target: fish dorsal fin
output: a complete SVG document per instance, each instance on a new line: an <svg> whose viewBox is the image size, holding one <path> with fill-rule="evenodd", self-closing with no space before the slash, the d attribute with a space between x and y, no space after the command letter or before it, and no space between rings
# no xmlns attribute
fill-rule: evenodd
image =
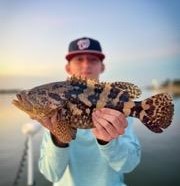
<svg viewBox="0 0 180 186"><path fill-rule="evenodd" d="M92 88L92 89L96 87L96 89L104 89L104 87L108 87L109 91L111 88L118 89L121 91L125 91L128 92L129 98L132 99L138 98L141 94L141 91L139 87L131 83L127 82L99 82L93 79L84 78L80 77L73 76L68 79L71 85L75 85L90 89Z"/></svg>
<svg viewBox="0 0 180 186"><path fill-rule="evenodd" d="M93 79L86 78L82 77L71 76L67 81L69 81L71 85L76 87L77 86L82 88L83 89L87 89L91 90L89 89L94 89L95 85L97 89L98 88L102 88L104 85L101 83Z"/></svg>
<svg viewBox="0 0 180 186"><path fill-rule="evenodd" d="M80 76L74 76L74 75L70 77L66 80L68 81L73 85L74 84L81 85L85 84L83 85L89 85L87 86L93 85L98 83L99 82L93 79L85 78L84 78Z"/></svg>
<svg viewBox="0 0 180 186"><path fill-rule="evenodd" d="M115 82L110 84L112 85L110 86L113 86L117 88L122 90L127 91L131 99L133 99L138 98L141 94L141 89L136 85L132 83L126 82Z"/></svg>

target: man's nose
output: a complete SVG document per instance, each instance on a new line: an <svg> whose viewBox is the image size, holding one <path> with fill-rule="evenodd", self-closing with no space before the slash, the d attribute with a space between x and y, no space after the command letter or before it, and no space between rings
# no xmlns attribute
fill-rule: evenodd
<svg viewBox="0 0 180 186"><path fill-rule="evenodd" d="M90 61L88 59L84 59L82 65L84 67L89 67L90 65Z"/></svg>

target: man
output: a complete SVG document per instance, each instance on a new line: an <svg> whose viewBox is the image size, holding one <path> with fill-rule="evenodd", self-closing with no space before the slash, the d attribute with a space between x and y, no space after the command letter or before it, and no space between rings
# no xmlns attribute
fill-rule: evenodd
<svg viewBox="0 0 180 186"><path fill-rule="evenodd" d="M131 172L140 162L141 149L137 138L133 132L131 118L126 119L124 115L118 111L106 108L103 108L96 111L92 114L92 117L95 128L91 129L78 129L75 139L68 144L63 143L47 130L44 135L41 147L39 165L40 172L49 180L54 183L54 186L63 186L61 185L70 186L125 186L123 176L123 174ZM69 53L65 56L68 62L65 67L68 74L88 78L94 79L98 81L100 74L104 71L105 67L103 62L105 55L103 54L99 41L89 38L80 38L71 42L69 46ZM57 121L56 114L51 118L47 118L41 121L44 126L49 125L53 126Z"/></svg>

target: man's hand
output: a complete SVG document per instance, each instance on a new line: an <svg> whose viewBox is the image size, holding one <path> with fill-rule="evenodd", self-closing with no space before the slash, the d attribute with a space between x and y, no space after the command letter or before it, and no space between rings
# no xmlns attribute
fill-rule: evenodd
<svg viewBox="0 0 180 186"><path fill-rule="evenodd" d="M95 136L98 140L101 140L107 142L111 141L111 140L116 138L120 135L123 135L127 126L127 121L124 115L120 112L113 109L105 108L101 108L103 109L99 109L94 112L93 111L92 117L95 127L92 131Z"/></svg>

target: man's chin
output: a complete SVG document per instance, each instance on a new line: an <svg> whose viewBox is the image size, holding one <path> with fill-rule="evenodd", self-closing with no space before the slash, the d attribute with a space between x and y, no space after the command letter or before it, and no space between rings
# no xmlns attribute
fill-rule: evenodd
<svg viewBox="0 0 180 186"><path fill-rule="evenodd" d="M92 78L92 75L88 74L84 74L82 75L81 76L81 77L86 78Z"/></svg>
<svg viewBox="0 0 180 186"><path fill-rule="evenodd" d="M82 78L93 79L97 79L96 76L95 76L88 74L87 75L83 75L81 76Z"/></svg>
<svg viewBox="0 0 180 186"><path fill-rule="evenodd" d="M74 76L80 77L86 79L91 79L98 80L98 79L97 75L93 75L92 73L83 73L81 74L77 74Z"/></svg>
<svg viewBox="0 0 180 186"><path fill-rule="evenodd" d="M95 75L94 77L93 73L88 72L84 72L83 74L82 72L80 76L84 78L95 78Z"/></svg>

